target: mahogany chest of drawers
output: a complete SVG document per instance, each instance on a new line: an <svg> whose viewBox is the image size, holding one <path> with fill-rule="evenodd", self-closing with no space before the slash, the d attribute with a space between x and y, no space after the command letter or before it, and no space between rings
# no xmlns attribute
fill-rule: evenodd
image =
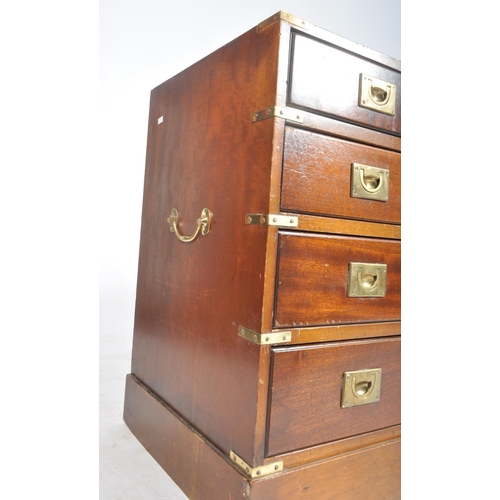
<svg viewBox="0 0 500 500"><path fill-rule="evenodd" d="M290 14L280 12L151 91L131 374L127 375L124 418L129 428L190 499L217 500L228 498L279 500L310 499L375 500L400 498L400 62L328 32Z"/></svg>

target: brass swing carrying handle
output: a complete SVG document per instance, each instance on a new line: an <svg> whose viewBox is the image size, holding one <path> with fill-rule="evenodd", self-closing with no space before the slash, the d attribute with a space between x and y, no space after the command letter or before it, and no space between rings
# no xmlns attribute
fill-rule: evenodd
<svg viewBox="0 0 500 500"><path fill-rule="evenodd" d="M202 210L200 218L197 219L197 227L194 233L190 236L185 236L180 234L178 228L179 213L177 209L173 208L170 213L169 217L167 220L170 226L170 231L175 233L175 234L180 241L188 243L196 239L201 230L201 235L207 235L210 229L211 221L213 214L207 207Z"/></svg>

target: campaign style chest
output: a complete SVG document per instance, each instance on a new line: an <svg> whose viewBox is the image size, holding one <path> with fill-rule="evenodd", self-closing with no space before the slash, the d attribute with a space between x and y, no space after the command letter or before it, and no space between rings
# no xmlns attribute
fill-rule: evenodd
<svg viewBox="0 0 500 500"><path fill-rule="evenodd" d="M131 374L127 375L124 418L132 432L190 499L313 500L375 500L400 498L400 261L401 89L399 61L352 42L282 11L151 91Z"/></svg>

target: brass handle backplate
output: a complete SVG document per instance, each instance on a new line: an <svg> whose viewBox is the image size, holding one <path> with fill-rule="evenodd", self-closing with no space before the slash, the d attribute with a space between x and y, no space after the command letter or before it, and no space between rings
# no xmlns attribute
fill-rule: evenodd
<svg viewBox="0 0 500 500"><path fill-rule="evenodd" d="M358 106L365 108L389 115L394 116L396 109L396 85L386 82L365 74L361 74L360 78L358 100Z"/></svg>
<svg viewBox="0 0 500 500"><path fill-rule="evenodd" d="M363 199L382 201L384 202L388 200L389 186L389 170L362 164L351 163L351 197Z"/></svg>
<svg viewBox="0 0 500 500"><path fill-rule="evenodd" d="M363 405L380 401L382 368L376 368L374 369L369 369L345 372L343 376L342 393L341 406L343 408Z"/></svg>
<svg viewBox="0 0 500 500"><path fill-rule="evenodd" d="M201 230L201 235L207 235L209 232L211 223L212 215L211 211L207 208L203 209L200 217L197 221L197 227L194 233L190 236L185 236L180 234L178 229L179 219L179 214L176 208L173 208L170 213L168 220L170 227L170 231L175 233L178 239L183 242L190 242L196 239Z"/></svg>
<svg viewBox="0 0 500 500"><path fill-rule="evenodd" d="M350 262L348 269L348 286L347 293L348 297L385 297L386 285L387 264L385 264Z"/></svg>

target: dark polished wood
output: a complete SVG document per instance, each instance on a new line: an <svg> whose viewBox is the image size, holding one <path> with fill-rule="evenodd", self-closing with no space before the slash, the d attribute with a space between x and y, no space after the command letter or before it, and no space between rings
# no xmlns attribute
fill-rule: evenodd
<svg viewBox="0 0 500 500"><path fill-rule="evenodd" d="M400 258L401 246L400 241L349 237L333 235L300 234L282 231L280 235L275 327L289 327L384 321L396 321L401 318L400 301L401 279L401 267ZM384 297L351 297L347 296L348 268L350 262L379 263L387 265L386 292Z"/></svg>
<svg viewBox="0 0 500 500"><path fill-rule="evenodd" d="M298 33L293 38L293 62L291 67L289 101L291 106L297 106L341 119L341 120L400 135L401 131L401 73L396 69L381 65L318 40ZM360 107L358 103L359 82L361 73L366 74L397 86L396 112L394 116L384 114Z"/></svg>
<svg viewBox="0 0 500 500"><path fill-rule="evenodd" d="M400 424L400 337L393 338L319 344L303 346L273 348L270 417L269 422L268 455L274 455L312 446ZM355 407L341 408L342 381L344 372L378 368L382 370L382 389L380 401Z"/></svg>
<svg viewBox="0 0 500 500"><path fill-rule="evenodd" d="M222 450L238 449L248 462L254 462L254 435L260 349L237 336L239 324L260 332L265 273L267 228L245 226L245 215L250 211L265 213L269 204L270 162L273 146L273 119L252 124L252 113L275 100L277 77L274 68L278 54L279 23L258 34L252 30L158 87L152 91L144 195L132 365L132 372ZM180 242L170 230L167 221L170 211L174 206L180 213L180 232L187 235L193 233L203 208L207 207L214 213L210 233L188 244Z"/></svg>
<svg viewBox="0 0 500 500"><path fill-rule="evenodd" d="M398 498L399 479L399 416L396 399L370 405L373 418L368 426L367 408L362 419L350 423L331 405L335 431L312 422L300 431L294 411L304 415L321 410L321 402L311 411L308 401L330 397L347 357L357 370L378 362L384 366L383 395L395 394L397 340L400 334L400 222L398 202L400 137L393 127L399 117L389 119L354 109L352 98L341 93L315 99L322 86L311 86L311 96L301 90L306 81L316 76L304 74L303 48L344 54L332 56L339 72L350 79L352 67L376 68L399 75L399 62L281 12L155 88L151 93L131 374L127 378L124 418L128 426L191 500L234 498L269 500ZM353 161L387 166L396 180L388 203L359 202L347 196L346 164ZM382 298L346 298L347 265L349 261L388 263L387 294ZM253 468L281 459L285 469L266 478L250 480L229 458L232 450ZM178 229L182 235L193 235L204 207L212 212L210 231L188 243L179 241L168 223L172 208L179 212ZM291 343L282 346L260 345L238 335L239 326L263 335L286 328L291 331ZM299 219L296 228L247 223L247 214L288 214ZM294 108L293 97L303 119L301 123L280 117L279 107ZM333 100L346 98L344 115L331 107ZM291 43L300 31L303 42ZM306 377L319 378L312 387ZM279 422L288 413L289 424ZM317 366L307 360L318 357ZM309 185L300 185L306 175Z"/></svg>
<svg viewBox="0 0 500 500"><path fill-rule="evenodd" d="M308 215L301 215L298 222L298 229L302 231L323 233L346 234L344 235L375 237L380 238L401 239L401 226L399 225L377 223L355 220L333 218Z"/></svg>
<svg viewBox="0 0 500 500"><path fill-rule="evenodd" d="M220 500L227 497L230 491L237 498L245 498L248 487L242 474L237 470L200 435L143 385L133 375L128 375L126 381L126 393L124 413L124 419L128 426L146 449L165 470L190 500Z"/></svg>
<svg viewBox="0 0 500 500"><path fill-rule="evenodd" d="M401 152L401 137L391 135L372 129L357 126L353 124L341 121L333 120L328 117L302 110L304 120L302 124L294 124L295 127L299 127L308 130L312 130L340 138L397 152Z"/></svg>
<svg viewBox="0 0 500 500"><path fill-rule="evenodd" d="M286 126L281 205L283 211L303 213L396 224L401 223L401 165L400 154L290 127ZM351 163L356 163L389 170L388 193L388 201L379 201L351 197Z"/></svg>
<svg viewBox="0 0 500 500"><path fill-rule="evenodd" d="M399 499L400 479L400 442L397 429L389 429L375 435L365 435L354 450L348 443L341 443L342 452L321 458L321 449L311 449L310 453L318 459L312 462L304 458L305 452L294 458L293 454L283 458L287 465L287 472L261 479L250 480L221 453L135 378L128 374L126 382L126 395L124 413L125 422L147 450L168 473L190 500L216 500L238 498L245 500L300 500L304 499L329 500L336 498L347 500L371 499L376 500L382 498Z"/></svg>
<svg viewBox="0 0 500 500"><path fill-rule="evenodd" d="M401 335L401 321L387 322L364 324L356 324L334 325L315 327L291 328L286 327L286 331L290 331L293 344L301 344L319 342L323 342L374 337L381 337ZM277 329L274 331L281 331Z"/></svg>
<svg viewBox="0 0 500 500"><path fill-rule="evenodd" d="M355 436L350 437L300 450L296 450L286 453L272 456L267 458L266 462L272 463L277 460L283 460L285 468L291 468L325 459L337 455L343 454L389 441L396 440L401 438L401 425L397 425L391 427L385 428Z"/></svg>
<svg viewBox="0 0 500 500"><path fill-rule="evenodd" d="M401 499L401 440L389 441L370 448L360 450L347 454L334 456L318 462L313 467L309 464L286 472L268 481L257 481L252 485L251 500L291 499L298 500L395 500Z"/></svg>

